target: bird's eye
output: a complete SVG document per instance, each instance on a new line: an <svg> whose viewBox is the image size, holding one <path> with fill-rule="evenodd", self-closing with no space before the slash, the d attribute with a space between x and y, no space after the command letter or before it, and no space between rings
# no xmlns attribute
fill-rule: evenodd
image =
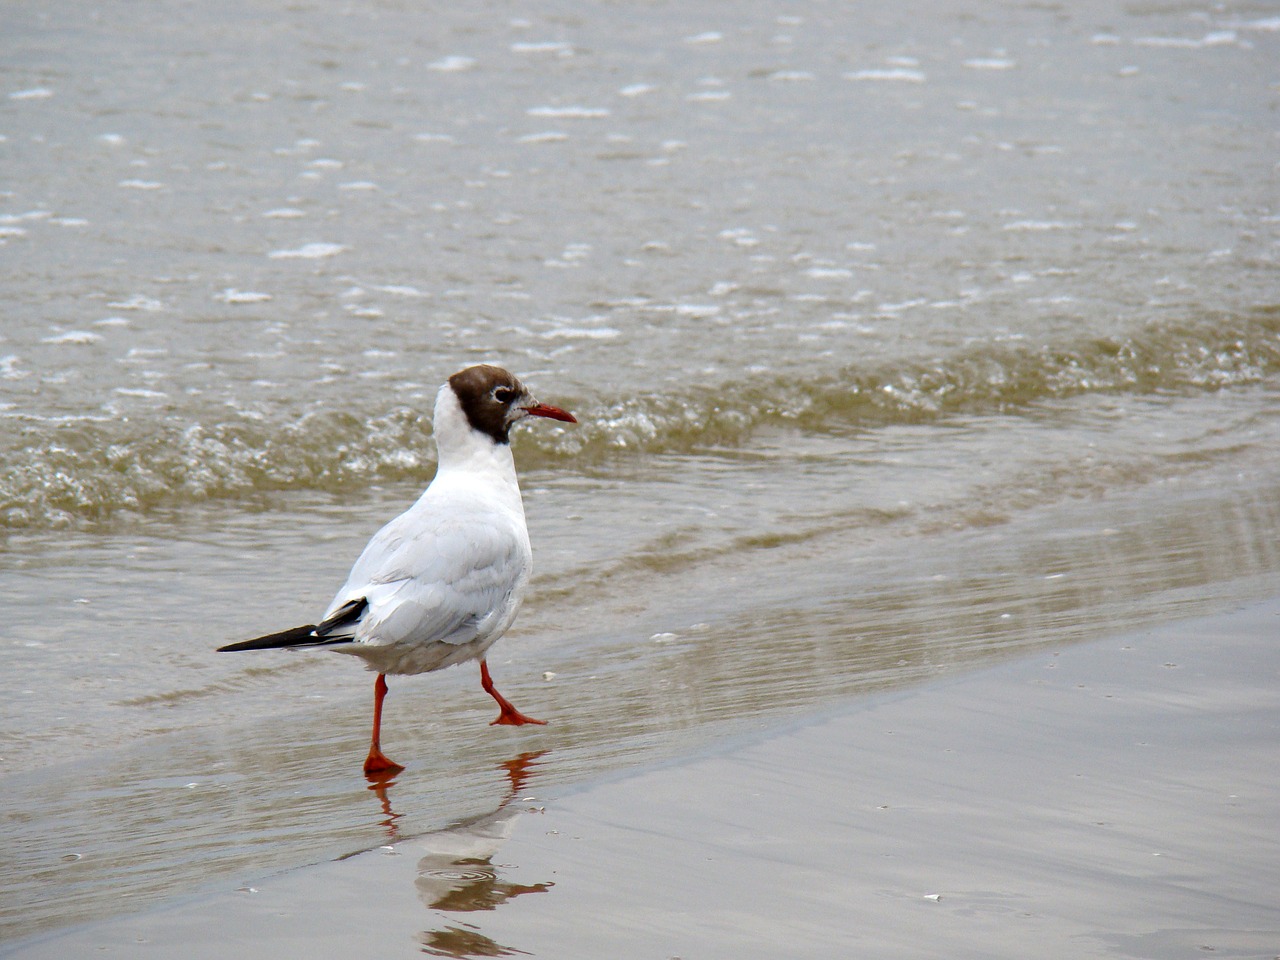
<svg viewBox="0 0 1280 960"><path fill-rule="evenodd" d="M493 392L493 396L499 403L508 404L518 396L517 391L507 387L496 387Z"/></svg>

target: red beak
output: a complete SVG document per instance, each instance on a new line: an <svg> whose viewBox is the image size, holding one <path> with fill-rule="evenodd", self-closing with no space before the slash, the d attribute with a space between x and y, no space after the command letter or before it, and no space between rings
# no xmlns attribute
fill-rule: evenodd
<svg viewBox="0 0 1280 960"><path fill-rule="evenodd" d="M570 423L578 423L573 415L557 407L540 403L536 403L523 408L528 415L547 418Z"/></svg>

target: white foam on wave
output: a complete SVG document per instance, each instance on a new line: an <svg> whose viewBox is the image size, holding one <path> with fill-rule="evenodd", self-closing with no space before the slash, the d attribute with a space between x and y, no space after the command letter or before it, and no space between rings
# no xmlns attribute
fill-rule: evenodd
<svg viewBox="0 0 1280 960"><path fill-rule="evenodd" d="M164 398L168 396L166 392L152 390L144 388L132 388L116 387L113 392L120 395L125 396L149 399L155 399Z"/></svg>
<svg viewBox="0 0 1280 960"><path fill-rule="evenodd" d="M721 306L717 304L705 304L683 303L675 305L674 311L677 316L688 317L694 319L708 318L720 314L722 310Z"/></svg>
<svg viewBox="0 0 1280 960"><path fill-rule="evenodd" d="M75 345L89 345L103 341L103 335L94 332L78 330L71 330L53 336L42 338L43 343L58 345L68 344Z"/></svg>
<svg viewBox="0 0 1280 960"><path fill-rule="evenodd" d="M213 298L229 304L249 304L269 301L273 299L272 295L264 292L242 291L232 288L227 288Z"/></svg>
<svg viewBox="0 0 1280 960"><path fill-rule="evenodd" d="M146 191L152 191L164 188L164 182L134 178L130 178L119 181L118 186L122 188Z"/></svg>
<svg viewBox="0 0 1280 960"><path fill-rule="evenodd" d="M865 69L843 74L846 79L856 81L876 81L922 83L926 82L927 76L922 70L898 67L894 68Z"/></svg>
<svg viewBox="0 0 1280 960"><path fill-rule="evenodd" d="M621 330L611 327L562 327L543 332L540 336L544 339L585 340L605 340L614 339L621 336Z"/></svg>
<svg viewBox="0 0 1280 960"><path fill-rule="evenodd" d="M1001 229L1011 232L1042 232L1073 229L1076 225L1061 221L1018 220L1004 225Z"/></svg>
<svg viewBox="0 0 1280 960"><path fill-rule="evenodd" d="M1015 60L1005 57L989 57L985 58L972 58L964 61L963 65L968 69L1001 71L1014 69L1018 64Z"/></svg>
<svg viewBox="0 0 1280 960"><path fill-rule="evenodd" d="M320 145L320 141L313 138L301 138L296 140L293 146L287 147L278 147L273 150L273 154L280 156L296 156L305 154Z"/></svg>
<svg viewBox="0 0 1280 960"><path fill-rule="evenodd" d="M910 300L894 303L885 302L878 305L876 309L881 313L894 314L920 306L926 305L929 301L925 298L916 298Z"/></svg>
<svg viewBox="0 0 1280 960"><path fill-rule="evenodd" d="M114 301L108 302L107 306L113 309L124 310L133 310L147 312L157 312L165 308L162 301L142 294L135 294L122 301Z"/></svg>
<svg viewBox="0 0 1280 960"><path fill-rule="evenodd" d="M36 87L23 90L15 91L8 94L8 99L18 101L47 99L54 96L54 91L46 87Z"/></svg>
<svg viewBox="0 0 1280 960"><path fill-rule="evenodd" d="M52 212L44 210L32 210L18 214L6 214L0 215L0 224L14 224L22 222L38 221L48 219L52 217Z"/></svg>
<svg viewBox="0 0 1280 960"><path fill-rule="evenodd" d="M525 112L530 116L549 118L578 119L587 119L602 118L610 116L611 112L608 108L577 105L563 106L551 106L545 105L530 108Z"/></svg>
<svg viewBox="0 0 1280 960"><path fill-rule="evenodd" d="M1211 32L1198 39L1181 37L1162 37L1156 36L1135 38L1132 42L1134 46L1179 49L1197 49L1210 47L1234 45L1238 42L1238 34L1233 30L1224 30Z"/></svg>
<svg viewBox="0 0 1280 960"><path fill-rule="evenodd" d="M574 49L571 43L563 41L527 41L523 42L515 42L510 45L510 52L524 54L554 54L561 57L566 57L574 55Z"/></svg>
<svg viewBox="0 0 1280 960"><path fill-rule="evenodd" d="M1234 20L1224 25L1234 29L1253 30L1265 32L1280 32L1280 17L1270 17L1254 20Z"/></svg>
<svg viewBox="0 0 1280 960"><path fill-rule="evenodd" d="M401 285L392 284L388 285L374 285L373 289L394 295L415 298L424 298L429 296L428 293L410 285Z"/></svg>
<svg viewBox="0 0 1280 960"><path fill-rule="evenodd" d="M268 256L273 259L317 259L331 257L347 250L348 246L343 244L323 242L313 242L294 249L283 249L270 252Z"/></svg>
<svg viewBox="0 0 1280 960"><path fill-rule="evenodd" d="M759 246L760 241L749 228L726 228L716 235L721 239L727 240L738 246L747 247Z"/></svg>
<svg viewBox="0 0 1280 960"><path fill-rule="evenodd" d="M476 66L477 62L475 58L461 55L450 55L428 64L428 69L439 72L460 72L472 69Z"/></svg>

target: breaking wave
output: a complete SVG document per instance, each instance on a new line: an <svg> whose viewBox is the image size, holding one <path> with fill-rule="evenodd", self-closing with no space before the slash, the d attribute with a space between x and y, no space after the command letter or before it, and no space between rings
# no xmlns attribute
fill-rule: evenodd
<svg viewBox="0 0 1280 960"><path fill-rule="evenodd" d="M666 453L747 445L754 431L769 424L836 434L894 424L931 422L953 416L1029 411L1042 404L1087 393L1150 395L1212 391L1260 382L1280 371L1280 306L1227 315L1178 324L1151 324L1125 337L1042 344L1015 340L977 345L937 358L873 367L830 367L801 375L751 375L675 393L637 395L612 404L593 397L564 398L582 422L576 427L521 431L516 453L524 470L572 458L598 464L637 452ZM37 421L15 417L0 473L0 530L32 530L95 524L151 508L268 491L299 489L341 490L368 483L430 477L434 456L428 416L416 410L328 410L281 422L238 418L204 423L200 411L167 411L163 419Z"/></svg>
<svg viewBox="0 0 1280 960"><path fill-rule="evenodd" d="M807 431L839 433L894 424L925 423L958 414L982 415L1013 412L1088 393L1149 395L1203 392L1257 383L1280 371L1280 307L1267 307L1242 316L1222 316L1198 323L1151 325L1125 338L1093 338L1073 343L1035 345L1022 341L986 343L929 361L910 361L877 368L853 365L804 377L786 376L741 381L683 395L636 397L600 411L588 411L584 428L555 441L569 453L635 448L656 452L740 444L759 424L792 424Z"/></svg>

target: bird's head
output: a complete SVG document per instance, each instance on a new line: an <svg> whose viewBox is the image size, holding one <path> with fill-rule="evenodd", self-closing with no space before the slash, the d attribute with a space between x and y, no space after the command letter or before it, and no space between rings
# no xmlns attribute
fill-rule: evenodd
<svg viewBox="0 0 1280 960"><path fill-rule="evenodd" d="M540 417L571 423L578 422L571 414L557 407L538 402L516 376L502 368L488 363L469 367L451 376L448 382L470 426L474 429L491 437L495 442L505 444L509 442L509 431L514 424L528 417Z"/></svg>

